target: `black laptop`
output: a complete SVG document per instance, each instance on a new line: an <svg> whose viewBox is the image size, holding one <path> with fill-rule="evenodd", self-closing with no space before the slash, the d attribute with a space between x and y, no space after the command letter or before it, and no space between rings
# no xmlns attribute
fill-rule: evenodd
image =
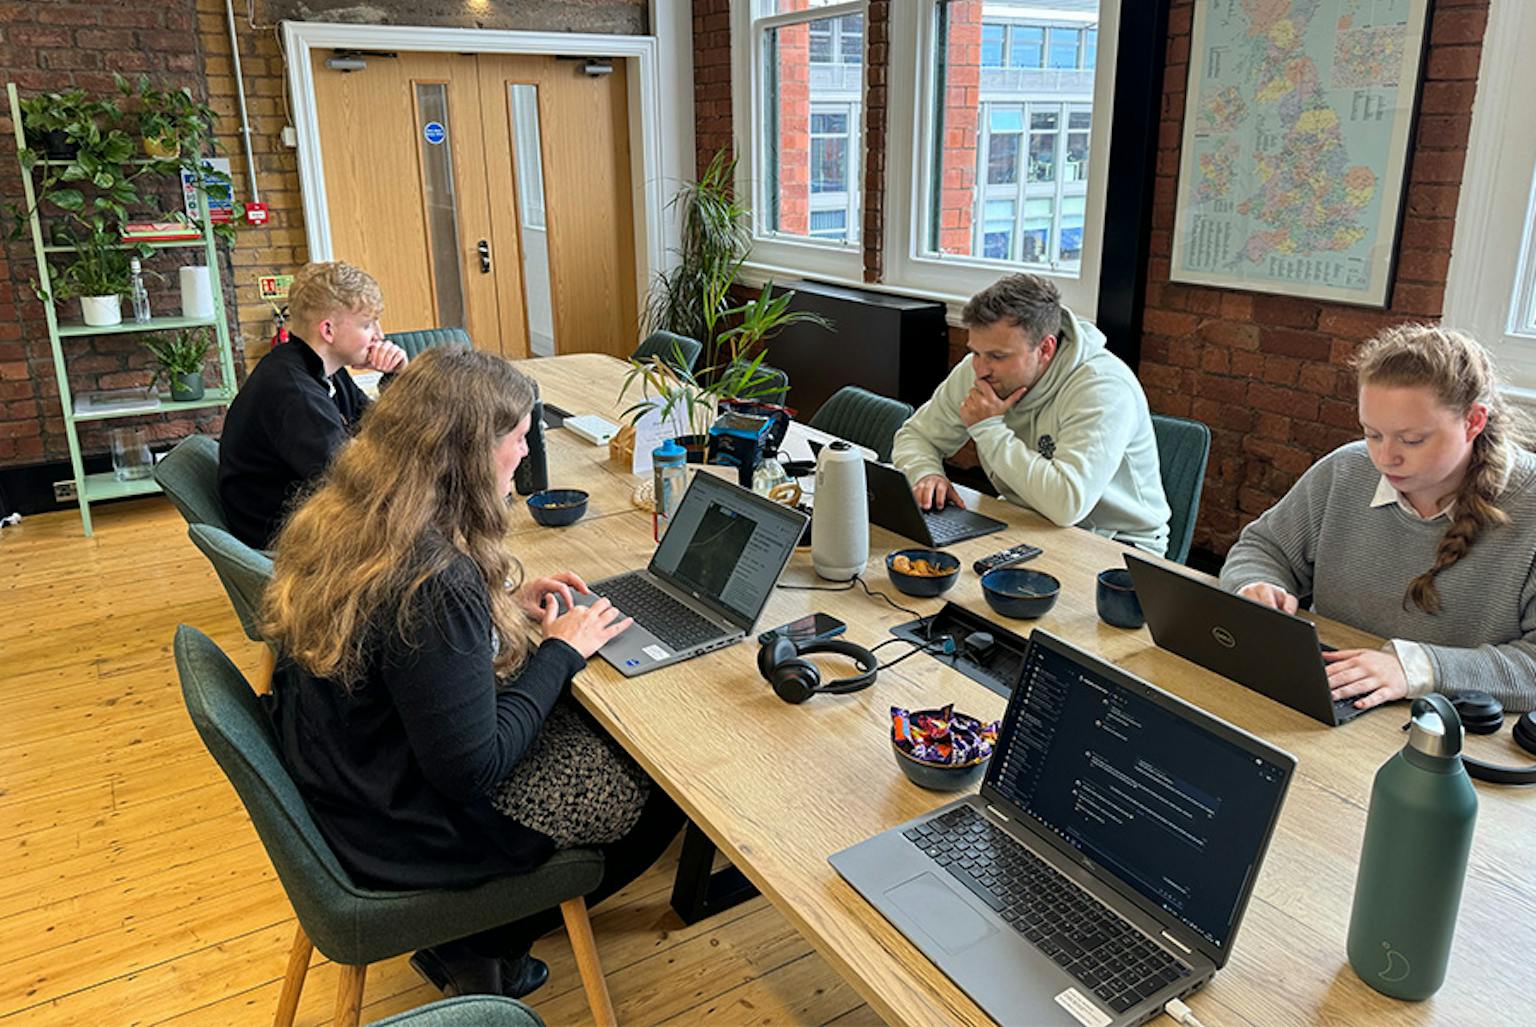
<svg viewBox="0 0 1536 1027"><path fill-rule="evenodd" d="M999 1024L1123 1027L1149 1020L1169 999L1190 994L1227 962L1296 764L1293 758L1277 748L1037 629L1031 639L980 792L830 856L837 872Z"/></svg>
<svg viewBox="0 0 1536 1027"><path fill-rule="evenodd" d="M976 512L949 505L941 509L925 511L919 507L905 476L893 467L866 459L866 486L870 522L928 547L935 548L1001 531L1008 527L1005 522ZM813 440L810 444L813 453L819 454L821 445Z"/></svg>
<svg viewBox="0 0 1536 1027"><path fill-rule="evenodd" d="M1124 556L1152 636L1157 645L1326 724L1337 726L1365 712L1353 705L1354 699L1332 699L1322 653L1332 649L1320 644L1314 623L1230 592L1128 551Z"/></svg>

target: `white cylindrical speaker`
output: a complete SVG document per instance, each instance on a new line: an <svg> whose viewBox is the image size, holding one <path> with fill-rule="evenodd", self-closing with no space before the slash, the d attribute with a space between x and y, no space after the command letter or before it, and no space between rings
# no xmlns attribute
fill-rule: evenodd
<svg viewBox="0 0 1536 1027"><path fill-rule="evenodd" d="M817 461L812 534L812 563L817 575L827 580L846 581L863 572L869 556L868 533L868 511L863 457L846 442L838 441L822 448Z"/></svg>
<svg viewBox="0 0 1536 1027"><path fill-rule="evenodd" d="M183 317L192 318L211 318L213 314L213 301L210 275L208 266L184 266L179 269L179 279Z"/></svg>

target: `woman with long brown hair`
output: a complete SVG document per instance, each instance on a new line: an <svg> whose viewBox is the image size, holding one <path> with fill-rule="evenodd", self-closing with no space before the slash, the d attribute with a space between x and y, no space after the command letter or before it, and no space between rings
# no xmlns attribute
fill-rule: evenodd
<svg viewBox="0 0 1536 1027"><path fill-rule="evenodd" d="M1489 355L1467 335L1437 327L1409 324L1386 330L1362 346L1355 359L1363 441L1344 445L1311 467L1283 499L1244 530L1221 572L1221 584L1233 591L1292 613L1306 594L1318 613L1390 639L1382 650L1344 650L1324 654L1335 699L1352 698L1360 709L1435 691L1451 694L1472 689L1489 691L1509 709L1536 707L1536 462L1503 399Z"/></svg>
<svg viewBox="0 0 1536 1027"><path fill-rule="evenodd" d="M358 436L340 452L317 489L290 517L277 539L274 578L264 598L265 635L279 650L270 711L288 767L337 856L360 883L387 888L462 887L534 868L558 848L594 844L605 851L605 879L588 901L597 902L648 867L677 832L682 815L568 697L569 681L595 651L630 625L605 599L586 607L571 604L571 590L588 591L579 577L569 572L520 584L521 570L505 547L513 473L524 455L535 393L531 382L499 356L459 349L435 349L416 360L365 414ZM555 912L417 953L412 964L446 991L526 994L547 979L547 967L526 953L534 938L559 922Z"/></svg>

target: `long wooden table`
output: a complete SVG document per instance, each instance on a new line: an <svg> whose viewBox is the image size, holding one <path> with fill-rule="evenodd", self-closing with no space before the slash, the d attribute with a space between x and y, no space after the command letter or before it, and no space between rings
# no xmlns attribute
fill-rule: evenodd
<svg viewBox="0 0 1536 1027"><path fill-rule="evenodd" d="M1481 807L1448 980L1438 996L1419 1004L1390 1000L1364 985L1347 965L1344 940L1373 773L1404 741L1402 703L1332 729L1154 647L1145 628L1130 632L1102 624L1095 611L1094 574L1122 562L1123 548L1084 531L1058 528L1027 511L987 498L981 510L1009 522L1010 530L950 547L966 569L943 599L920 600L898 594L885 577L883 555L911 543L875 527L865 579L876 589L926 615L951 599L1024 634L1039 626L1293 753L1300 764L1230 962L1190 1004L1208 1027L1242 1024L1536 1024L1536 996L1527 984L1531 953L1536 951L1536 792L1478 784ZM987 1016L844 882L826 861L829 854L953 799L911 784L896 767L889 742L889 707L927 708L949 704L987 720L1002 715L1005 700L937 661L920 655L881 673L875 686L852 696L816 697L800 707L783 704L755 671L756 645L743 644L631 680L596 659L576 680L576 696L888 1022L918 1026L990 1022ZM531 576L569 567L592 579L644 565L652 546L649 517L626 504L636 479L606 462L606 451L556 430L550 434L550 482L592 491L593 512L571 528L520 528L510 542ZM1006 621L986 608L971 560L1023 540L1045 550L1031 565L1063 581L1062 597L1046 616L1034 622ZM623 365L607 357L582 355L525 362L547 399L569 410L614 417ZM910 616L860 592L779 591L768 604L760 628L822 609L846 621L850 640L873 645ZM1468 740L1471 752L1511 763L1528 762L1505 733ZM1378 640L1342 625L1320 621L1322 638L1337 646L1374 645ZM783 582L818 585L806 550L791 559Z"/></svg>

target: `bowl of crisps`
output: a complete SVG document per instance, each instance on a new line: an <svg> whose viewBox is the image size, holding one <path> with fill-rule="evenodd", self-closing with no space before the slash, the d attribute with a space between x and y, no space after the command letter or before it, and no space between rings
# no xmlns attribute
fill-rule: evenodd
<svg viewBox="0 0 1536 1027"><path fill-rule="evenodd" d="M984 723L973 717L957 712L950 705L937 709L910 711L892 706L892 746L898 764L906 776L919 786L938 791L956 791L970 788L981 779L994 748L999 727L999 722Z"/></svg>
<svg viewBox="0 0 1536 1027"><path fill-rule="evenodd" d="M950 554L928 549L904 549L887 554L886 563L889 578L899 591L914 597L936 597L948 590L957 580L961 565L958 558Z"/></svg>

